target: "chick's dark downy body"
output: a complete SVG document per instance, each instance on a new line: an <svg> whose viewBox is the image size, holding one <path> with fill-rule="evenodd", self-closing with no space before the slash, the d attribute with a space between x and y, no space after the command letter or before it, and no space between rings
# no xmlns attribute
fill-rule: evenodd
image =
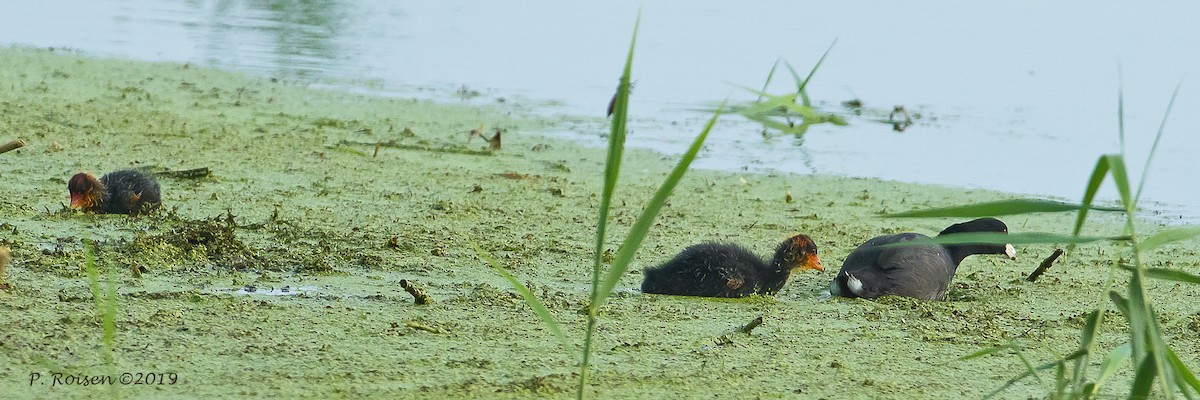
<svg viewBox="0 0 1200 400"><path fill-rule="evenodd" d="M87 173L79 173L72 177L68 184L71 200L71 207L79 208L89 212L115 214L131 214L136 215L156 208L161 204L160 187L152 176L133 170L120 170L106 174L98 179Z"/></svg>
<svg viewBox="0 0 1200 400"><path fill-rule="evenodd" d="M646 269L642 289L644 293L713 297L745 297L753 294L772 295L782 288L793 271L799 269L823 270L815 245L807 236L798 235L781 243L772 261L768 263L744 248L730 244L704 243L690 246L669 261L659 266Z"/></svg>

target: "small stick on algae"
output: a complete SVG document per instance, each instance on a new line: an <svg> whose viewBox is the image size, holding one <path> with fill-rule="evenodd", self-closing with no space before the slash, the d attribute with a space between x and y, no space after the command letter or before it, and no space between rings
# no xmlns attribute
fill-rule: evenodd
<svg viewBox="0 0 1200 400"><path fill-rule="evenodd" d="M7 290L9 286L7 282L6 268L8 263L10 259L10 249L6 246L0 246L0 290Z"/></svg>
<svg viewBox="0 0 1200 400"><path fill-rule="evenodd" d="M403 278L399 283L402 288L414 297L415 304L420 305L430 304L433 303L433 298L428 295L423 289L419 288L413 283Z"/></svg>
<svg viewBox="0 0 1200 400"><path fill-rule="evenodd" d="M171 178L186 179L197 179L206 177L211 174L211 170L207 167L196 168L183 170L173 170L175 171L168 170L154 173L153 175Z"/></svg>
<svg viewBox="0 0 1200 400"><path fill-rule="evenodd" d="M1053 253L1042 262L1037 269L1035 269L1028 277L1026 281L1033 282L1039 277L1055 262L1057 258L1061 256L1065 252L1061 249L1055 249Z"/></svg>
<svg viewBox="0 0 1200 400"><path fill-rule="evenodd" d="M738 329L738 332L744 333L750 336L751 331L763 323L763 318L764 317L760 316L749 322L747 325L746 325Z"/></svg>
<svg viewBox="0 0 1200 400"><path fill-rule="evenodd" d="M0 153L4 153L26 146L26 141L18 139L17 140L13 140L0 146Z"/></svg>

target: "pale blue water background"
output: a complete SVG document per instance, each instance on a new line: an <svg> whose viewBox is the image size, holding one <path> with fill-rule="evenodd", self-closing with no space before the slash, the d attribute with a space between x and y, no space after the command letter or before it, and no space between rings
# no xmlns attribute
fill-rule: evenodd
<svg viewBox="0 0 1200 400"><path fill-rule="evenodd" d="M1149 3L1008 1L983 4L953 1L809 3L805 2L612 1L587 3L549 1L427 2L389 1L96 1L4 2L0 18L0 43L74 48L89 54L195 63L300 81L339 81L364 90L458 101L453 92L464 86L484 93L470 103L490 103L498 98L553 114L602 116L619 75L638 7L644 8L635 64L634 129L629 144L671 152L680 151L709 115L692 109L710 107L728 96L740 102L754 98L734 85L760 86L772 64L780 56L805 73L835 38L838 43L808 88L814 100L836 111L841 101L857 98L876 111L901 105L926 117L902 134L865 119L851 118L849 127L816 126L803 139L780 135L764 141L759 127L731 116L716 130L698 165L707 168L785 171L870 177L1009 191L1077 200L1099 154L1117 151L1117 88L1123 76L1131 175L1137 178L1175 84L1184 82L1143 197L1161 218L1186 221L1200 218L1195 156L1200 150L1200 66L1200 3L1179 1ZM598 144L605 127L566 123L553 134ZM772 92L786 92L791 84L787 74L778 76Z"/></svg>

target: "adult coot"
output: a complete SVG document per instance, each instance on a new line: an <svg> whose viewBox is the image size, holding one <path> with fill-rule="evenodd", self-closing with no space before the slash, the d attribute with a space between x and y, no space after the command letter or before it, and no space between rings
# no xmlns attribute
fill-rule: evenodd
<svg viewBox="0 0 1200 400"><path fill-rule="evenodd" d="M159 185L153 177L135 170L119 170L105 175L98 179L88 173L78 173L69 180L68 187L70 194L70 206L90 212L116 214L129 214L136 215L159 206L161 202Z"/></svg>
<svg viewBox="0 0 1200 400"><path fill-rule="evenodd" d="M1015 250L1011 244L960 244L946 245L932 244L882 247L889 244L929 238L919 233L903 233L876 237L865 242L848 255L837 275L830 285L831 295L849 297L875 298L887 295L897 295L929 300L942 300L959 264L966 257L975 254L1003 254L1015 260ZM994 218L983 218L953 225L942 231L939 236L970 232L996 232L1007 233L1006 224Z"/></svg>
<svg viewBox="0 0 1200 400"><path fill-rule="evenodd" d="M641 290L646 293L714 297L743 297L753 294L772 295L781 289L792 272L796 270L811 270L824 271L814 243L807 235L796 235L782 242L777 249L773 259L768 263L745 249L732 244L704 243L688 247L671 260L659 266L647 268Z"/></svg>

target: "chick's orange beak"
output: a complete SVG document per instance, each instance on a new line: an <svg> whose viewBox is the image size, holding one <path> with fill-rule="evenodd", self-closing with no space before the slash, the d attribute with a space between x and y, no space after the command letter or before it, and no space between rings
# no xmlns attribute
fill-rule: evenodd
<svg viewBox="0 0 1200 400"><path fill-rule="evenodd" d="M813 269L824 272L824 264L821 263L821 258L818 258L817 255L809 255L809 258L804 260L804 267L808 267L809 269Z"/></svg>
<svg viewBox="0 0 1200 400"><path fill-rule="evenodd" d="M800 268L810 270L815 270L821 272L825 271L823 265L818 256L814 254L808 254Z"/></svg>

